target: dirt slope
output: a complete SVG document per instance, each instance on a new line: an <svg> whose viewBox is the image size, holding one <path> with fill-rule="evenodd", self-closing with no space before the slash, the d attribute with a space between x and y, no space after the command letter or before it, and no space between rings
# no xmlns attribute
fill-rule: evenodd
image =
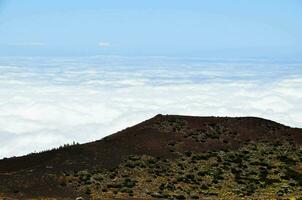
<svg viewBox="0 0 302 200"><path fill-rule="evenodd" d="M89 192L83 190L83 185L74 183L76 173L84 171L108 170L109 172L118 169L132 156L138 156L145 162L143 155L158 159L159 161L166 160L169 162L176 162L189 152L197 155L210 152L227 151L236 151L250 144L267 143L268 146L280 146L289 144L295 147L298 157L300 156L298 151L302 143L302 130L285 126L265 119L250 117L231 118L223 117L200 117L184 116L158 115L153 118L97 141L80 145L76 145L45 152L7 159L0 160L0 195L16 199L40 199L44 198L65 199L74 199L80 196L86 199L94 198L92 192L93 188L89 188ZM127 197L120 195L114 195L107 198L115 198L128 199L135 198L135 191ZM150 194L136 198L141 199L166 198ZM183 198L175 192L174 196L169 193L169 199ZM183 195L185 199L191 199L190 195ZM207 195L200 194L195 196L206 197ZM98 199L104 199L106 196L102 196ZM66 176L74 178L66 178Z"/></svg>

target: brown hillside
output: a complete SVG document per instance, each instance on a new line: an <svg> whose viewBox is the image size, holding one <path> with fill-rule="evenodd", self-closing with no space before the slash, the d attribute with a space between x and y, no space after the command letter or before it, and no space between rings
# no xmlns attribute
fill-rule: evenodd
<svg viewBox="0 0 302 200"><path fill-rule="evenodd" d="M166 159L170 162L175 162L180 159L189 152L197 155L209 152L226 151L235 151L244 147L250 144L267 143L271 146L278 146L288 143L293 146L298 150L302 144L302 129L292 128L264 119L252 117L241 117L237 118L219 117L199 117L164 115L158 115L137 125L136 125L94 142L79 145L75 145L40 153L6 159L0 161L0 195L16 199L40 199L44 198L65 199L74 199L80 196L86 199L92 198L91 191L84 192L79 184L75 185L73 182L76 178L66 178L66 173L68 177L78 172L98 170L102 169L112 171L118 169L131 156L148 156L153 157L161 161ZM136 197L136 199L150 199L157 198L155 194L148 196ZM133 196L125 197L121 196L116 198L127 199L135 198L135 191ZM175 196L168 196L172 199L182 198L182 195L177 196L175 191ZM190 199L191 197L184 195L185 199ZM109 199L115 196L108 196Z"/></svg>

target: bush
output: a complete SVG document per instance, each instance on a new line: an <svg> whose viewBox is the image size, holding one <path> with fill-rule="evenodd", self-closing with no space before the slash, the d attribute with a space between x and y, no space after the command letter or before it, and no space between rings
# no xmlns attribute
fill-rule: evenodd
<svg viewBox="0 0 302 200"><path fill-rule="evenodd" d="M136 181L132 181L132 180L128 178L126 179L125 179L123 183L123 187L132 188L134 187L136 183L134 182Z"/></svg>

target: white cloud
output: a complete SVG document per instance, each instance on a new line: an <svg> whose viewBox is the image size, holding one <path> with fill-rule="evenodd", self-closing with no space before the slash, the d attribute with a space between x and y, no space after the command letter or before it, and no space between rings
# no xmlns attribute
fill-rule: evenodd
<svg viewBox="0 0 302 200"><path fill-rule="evenodd" d="M46 45L45 43L41 42L23 42L21 43L9 43L8 46L24 46L37 47L41 47Z"/></svg>
<svg viewBox="0 0 302 200"><path fill-rule="evenodd" d="M302 75L300 66L289 71L287 65L280 67L273 67L269 65L253 68L253 63L218 63L199 63L178 60L172 61L164 59L138 59L110 57L100 57L102 58L76 59L32 59L28 58L0 59L0 157L25 154L30 152L51 148L71 141L85 142L98 139L149 118L159 113L166 114L173 114L211 116L257 116L271 119L288 125L302 127Z"/></svg>
<svg viewBox="0 0 302 200"><path fill-rule="evenodd" d="M106 42L100 42L99 41L98 46L102 48L106 48L110 47L110 43Z"/></svg>

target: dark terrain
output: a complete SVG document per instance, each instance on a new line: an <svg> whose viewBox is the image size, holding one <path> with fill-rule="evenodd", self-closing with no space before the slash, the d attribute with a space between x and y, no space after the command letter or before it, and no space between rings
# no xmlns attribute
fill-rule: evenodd
<svg viewBox="0 0 302 200"><path fill-rule="evenodd" d="M272 121L259 118L249 117L230 118L224 117L199 117L158 115L153 118L141 123L94 142L78 145L72 145L49 151L18 157L0 160L0 199L127 199L261 199L302 199L302 129L291 128Z"/></svg>

